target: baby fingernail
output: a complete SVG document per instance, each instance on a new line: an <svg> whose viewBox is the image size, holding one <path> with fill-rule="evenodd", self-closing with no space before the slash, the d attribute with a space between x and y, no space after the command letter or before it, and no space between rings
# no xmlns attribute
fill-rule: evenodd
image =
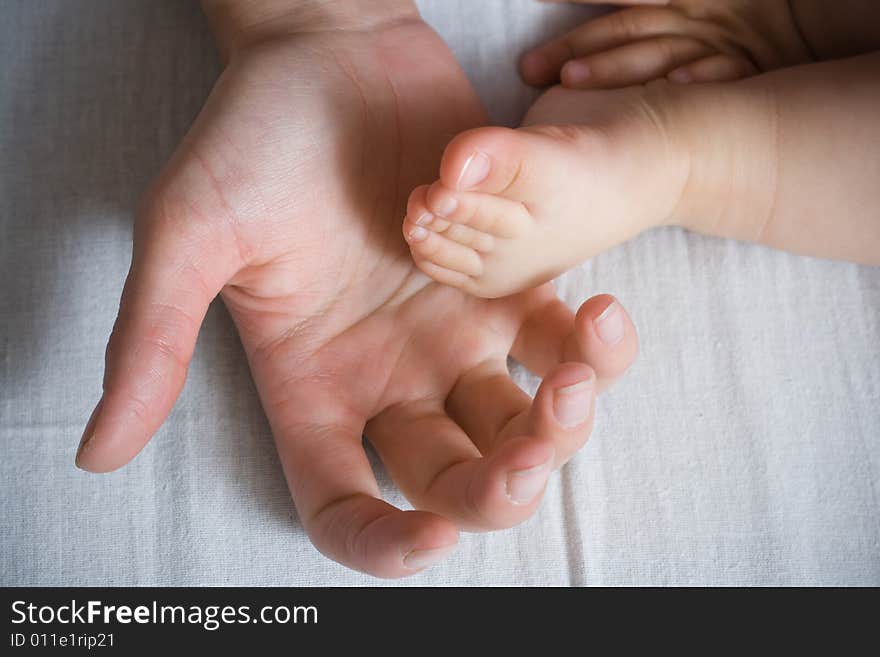
<svg viewBox="0 0 880 657"><path fill-rule="evenodd" d="M424 240L428 237L429 233L426 229L420 226L416 226L408 234L410 241L415 242L419 242Z"/></svg>
<svg viewBox="0 0 880 657"><path fill-rule="evenodd" d="M419 226L424 226L430 223L433 219L433 215L427 212L421 214L418 218L415 223Z"/></svg>
<svg viewBox="0 0 880 657"><path fill-rule="evenodd" d="M529 503L542 491L546 484L550 468L550 460L537 466L530 468L513 472L508 475L506 490L507 495L513 504L522 505Z"/></svg>
<svg viewBox="0 0 880 657"><path fill-rule="evenodd" d="M441 561L457 548L457 543L439 548L427 549L418 549L410 551L403 559L404 566L411 570L421 570Z"/></svg>
<svg viewBox="0 0 880 657"><path fill-rule="evenodd" d="M574 428L583 424L588 420L591 410L593 398L594 378L576 384L559 389L554 394L554 414L558 423L567 428Z"/></svg>
<svg viewBox="0 0 880 657"><path fill-rule="evenodd" d="M457 188L461 190L465 190L473 188L485 180L489 174L491 162L486 154L479 152L474 152L468 159L464 166L457 182Z"/></svg>
<svg viewBox="0 0 880 657"><path fill-rule="evenodd" d="M683 84L689 83L693 81L693 77L687 69L683 68L679 68L672 71L667 75L668 79L676 83Z"/></svg>
<svg viewBox="0 0 880 657"><path fill-rule="evenodd" d="M564 66L563 75L567 83L574 84L579 84L584 82L591 77L591 69L586 63L577 61L570 61Z"/></svg>
<svg viewBox="0 0 880 657"><path fill-rule="evenodd" d="M458 207L458 201L452 197L445 197L439 201L435 209L438 215L442 217L447 217L453 213Z"/></svg>
<svg viewBox="0 0 880 657"><path fill-rule="evenodd" d="M625 331L624 318L619 306L616 302L612 302L599 317L594 320L594 326L597 334L601 341L607 345L612 346L617 344L623 339Z"/></svg>

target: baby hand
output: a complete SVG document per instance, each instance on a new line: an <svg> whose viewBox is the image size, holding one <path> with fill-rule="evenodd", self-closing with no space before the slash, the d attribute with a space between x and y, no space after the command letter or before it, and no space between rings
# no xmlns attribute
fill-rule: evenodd
<svg viewBox="0 0 880 657"><path fill-rule="evenodd" d="M564 86L578 89L623 87L665 77L676 83L729 81L749 76L759 72L812 61L810 49L799 31L789 3L763 0L634 0L615 4L636 5L590 20L572 31L525 54L521 61L521 72L525 81L536 86L543 86L561 81ZM583 4L599 4L598 0L574 0Z"/></svg>

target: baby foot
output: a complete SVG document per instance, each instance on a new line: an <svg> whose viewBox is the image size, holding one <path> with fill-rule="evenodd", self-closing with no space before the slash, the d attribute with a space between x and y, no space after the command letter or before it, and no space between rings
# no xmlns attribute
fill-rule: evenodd
<svg viewBox="0 0 880 657"><path fill-rule="evenodd" d="M554 89L543 96L530 111L522 129L482 128L462 133L448 145L442 161L439 181L415 189L410 197L403 229L418 268L435 280L481 297L501 297L544 283L586 259L672 217L687 176L687 161L667 130L662 111L656 108L666 94L656 87L603 92Z"/></svg>

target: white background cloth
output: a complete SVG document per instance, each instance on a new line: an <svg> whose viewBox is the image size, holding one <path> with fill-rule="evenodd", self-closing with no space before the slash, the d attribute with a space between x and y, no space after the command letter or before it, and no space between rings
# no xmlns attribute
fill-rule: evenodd
<svg viewBox="0 0 880 657"><path fill-rule="evenodd" d="M158 436L130 466L110 475L94 476L77 471L72 462L80 432L100 392L104 349L129 261L132 207L198 112L220 67L197 3L177 0L0 0L0 390L0 585L356 585L381 583L328 561L312 548L299 524L231 321L219 302L209 313L182 398ZM627 379L601 400L596 429L590 443L550 484L540 513L519 528L487 535L464 535L459 549L446 563L399 584L443 585L784 584L880 584L880 269L826 262L664 228L598 257L562 278L558 287L573 307L596 292L612 291L625 302L640 329L643 353ZM547 5L525 0L422 0L424 14L449 42L498 122L514 126L534 94L517 79L514 61L522 49L579 22L585 9ZM388 500L405 503L379 468Z"/></svg>

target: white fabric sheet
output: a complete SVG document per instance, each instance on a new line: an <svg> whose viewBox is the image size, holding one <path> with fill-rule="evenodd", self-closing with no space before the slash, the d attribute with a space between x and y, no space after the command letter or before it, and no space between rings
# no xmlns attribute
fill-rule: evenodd
<svg viewBox="0 0 880 657"><path fill-rule="evenodd" d="M0 585L368 585L380 582L327 561L312 548L297 520L235 330L220 303L209 313L182 398L158 436L129 467L102 477L75 470L72 459L80 431L100 391L103 354L129 260L132 207L198 111L220 67L197 3L177 0L1 0L0 5L0 388ZM396 584L440 585L795 584L880 584L880 270L805 258L667 228L602 255L562 278L558 287L572 307L596 292L611 291L626 303L641 330L642 354L627 379L601 400L595 434L586 448L551 482L543 506L533 520L508 532L463 536L459 552L434 569ZM422 0L425 16L449 41L498 123L514 125L534 95L517 79L514 60L523 49L580 21L589 10L518 0ZM393 503L405 503L379 468L384 492Z"/></svg>

